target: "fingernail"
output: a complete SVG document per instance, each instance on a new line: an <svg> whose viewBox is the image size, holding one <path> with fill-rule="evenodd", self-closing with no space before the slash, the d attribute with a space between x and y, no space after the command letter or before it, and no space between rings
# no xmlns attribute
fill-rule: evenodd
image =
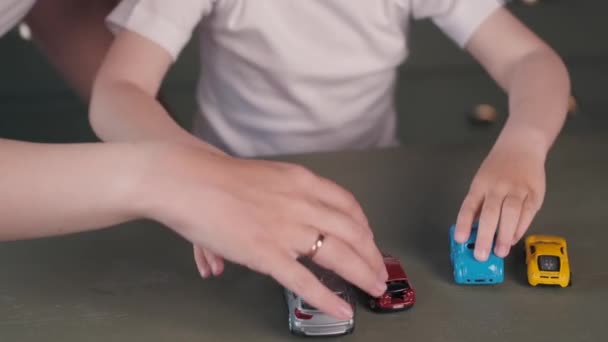
<svg viewBox="0 0 608 342"><path fill-rule="evenodd" d="M215 261L210 263L211 271L214 274L212 275L217 275L219 270L218 264Z"/></svg>
<svg viewBox="0 0 608 342"><path fill-rule="evenodd" d="M500 257L504 257L508 254L509 250L508 247L504 245L499 245L501 246L497 246L496 251L496 255Z"/></svg>
<svg viewBox="0 0 608 342"><path fill-rule="evenodd" d="M350 305L344 304L340 307L340 315L343 316L338 318L345 319L349 319L353 317L353 311Z"/></svg>
<svg viewBox="0 0 608 342"><path fill-rule="evenodd" d="M463 243L466 239L465 234L461 233L456 233L454 237L455 241L459 243Z"/></svg>
<svg viewBox="0 0 608 342"><path fill-rule="evenodd" d="M485 261L487 260L489 255L489 251L486 249L480 249L475 252L475 257L476 257L478 261Z"/></svg>
<svg viewBox="0 0 608 342"><path fill-rule="evenodd" d="M386 292L387 286L385 282L383 281L378 283L377 283L375 287L375 294L378 296L380 296Z"/></svg>
<svg viewBox="0 0 608 342"><path fill-rule="evenodd" d="M224 266L225 267L222 262L218 262L217 265L215 274L216 276L220 276L224 271L225 270Z"/></svg>
<svg viewBox="0 0 608 342"><path fill-rule="evenodd" d="M205 268L206 269L201 269L199 270L201 274L202 279L203 278L207 278L209 275L209 273L207 269Z"/></svg>

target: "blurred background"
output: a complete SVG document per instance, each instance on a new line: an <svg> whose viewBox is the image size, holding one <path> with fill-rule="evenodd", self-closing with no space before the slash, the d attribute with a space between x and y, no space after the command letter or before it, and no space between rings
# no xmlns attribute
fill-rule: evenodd
<svg viewBox="0 0 608 342"><path fill-rule="evenodd" d="M488 143L495 138L507 113L506 97L473 60L451 42L429 22L420 21L414 23L410 42L413 53L401 70L395 98L399 114L399 134L402 141L408 144L477 142ZM569 69L578 106L576 114L568 120L563 135L582 135L605 134L608 130L608 116L605 109L608 105L608 97L604 92L608 90L608 23L606 17L608 2L600 0L545 0L533 5L527 5L513 1L509 5L513 12L554 48L565 60ZM43 142L75 142L96 140L88 124L86 108L34 46L15 30L0 40L0 137ZM195 109L193 94L198 73L196 48L191 43L173 67L163 87L163 93L167 103L182 125L188 127ZM488 104L496 109L497 120L489 124L479 124L469 119L478 104Z"/></svg>

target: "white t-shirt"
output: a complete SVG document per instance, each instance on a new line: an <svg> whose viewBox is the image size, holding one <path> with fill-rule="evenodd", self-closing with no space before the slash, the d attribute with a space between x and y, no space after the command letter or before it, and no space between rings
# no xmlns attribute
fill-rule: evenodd
<svg viewBox="0 0 608 342"><path fill-rule="evenodd" d="M33 6L36 0L0 0L0 36L4 35L22 20Z"/></svg>
<svg viewBox="0 0 608 342"><path fill-rule="evenodd" d="M185 0L177 1L155 0L123 0L109 17L110 26L115 30L122 27L138 33L157 43L176 58L191 36L193 30L198 28L200 36L201 75L197 91L200 114L195 120L195 134L230 153L242 156L251 156L367 148L396 144L396 116L392 97L398 67L408 55L407 37L410 19L430 18L462 48L485 18L502 5L502 0Z"/></svg>

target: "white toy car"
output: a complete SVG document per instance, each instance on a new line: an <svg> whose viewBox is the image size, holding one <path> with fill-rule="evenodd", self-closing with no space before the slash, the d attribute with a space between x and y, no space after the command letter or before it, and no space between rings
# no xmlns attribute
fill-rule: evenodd
<svg viewBox="0 0 608 342"><path fill-rule="evenodd" d="M320 311L308 304L296 294L285 288L285 294L288 310L288 323L290 331L295 335L318 336L324 336L348 334L353 332L354 328L354 317L348 320L339 320ZM333 272L324 269L315 265L307 265L323 284L353 306L353 312L355 308L355 299L354 292L347 282Z"/></svg>

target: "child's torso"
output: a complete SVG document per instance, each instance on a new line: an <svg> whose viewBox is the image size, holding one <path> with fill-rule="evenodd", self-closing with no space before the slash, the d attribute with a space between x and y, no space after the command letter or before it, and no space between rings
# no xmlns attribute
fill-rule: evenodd
<svg viewBox="0 0 608 342"><path fill-rule="evenodd" d="M396 68L407 56L408 1L390 0L355 1L351 0L217 0L210 15L203 20L200 31L202 72L198 93L199 103L209 122L228 149L238 154L253 155L365 147L391 144L394 138L394 118L392 95Z"/></svg>

